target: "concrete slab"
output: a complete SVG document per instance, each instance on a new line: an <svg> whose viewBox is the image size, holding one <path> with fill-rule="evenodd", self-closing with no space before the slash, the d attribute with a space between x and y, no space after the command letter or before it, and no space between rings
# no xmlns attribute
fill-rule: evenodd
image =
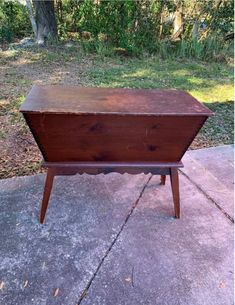
<svg viewBox="0 0 235 305"><path fill-rule="evenodd" d="M223 184L229 189L233 192L234 186L234 177L233 173L234 163L234 145L225 145L223 146L214 147L203 149L195 150L191 150L187 152L186 156L189 156L198 162L202 165L209 171Z"/></svg>
<svg viewBox="0 0 235 305"><path fill-rule="evenodd" d="M233 226L231 221L218 209L185 177L180 175L181 187L182 217L179 221L168 216L174 211L169 203L172 201L169 183L169 178L166 186L159 186L157 177L152 178L136 208L119 237L112 250L107 257L81 303L83 305L124 305L148 304L153 305L233 305Z"/></svg>
<svg viewBox="0 0 235 305"><path fill-rule="evenodd" d="M39 225L38 220L38 211L43 189L44 175L8 179L0 181L0 289L0 305L45 305L62 304L71 305L76 304L82 293L123 224L133 204L137 199L149 176L141 175L134 176L126 175L111 174L107 175L91 176L86 175L70 177L59 177L55 179L55 185L46 219L45 225Z"/></svg>
<svg viewBox="0 0 235 305"><path fill-rule="evenodd" d="M165 187L159 185L159 177L153 177L148 184L150 176L140 175L133 176L115 174L92 176L56 177L45 225L40 225L37 220L45 175L39 175L2 180L0 186L0 305L55 305L59 304L106 305L140 305L233 305L233 255L232 190L231 183L233 177L231 159L232 147L220 147L207 150L188 151L184 161L185 166L180 176L182 216L180 220L173 219L173 206L169 178ZM222 158L224 166L220 167Z"/></svg>
<svg viewBox="0 0 235 305"><path fill-rule="evenodd" d="M212 199L221 209L233 219L234 219L234 174L234 162L233 158L234 152L234 145L227 145L225 146L215 147L211 148L196 150L188 151L183 158L183 162L185 166L181 171L194 183Z"/></svg>

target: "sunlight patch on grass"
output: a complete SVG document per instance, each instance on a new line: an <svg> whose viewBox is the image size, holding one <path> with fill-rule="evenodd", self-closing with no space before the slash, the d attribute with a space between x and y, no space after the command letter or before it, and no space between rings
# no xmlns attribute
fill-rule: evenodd
<svg viewBox="0 0 235 305"><path fill-rule="evenodd" d="M8 109L10 105L10 104L9 100L8 100L4 98L0 98L0 115L4 115L7 108Z"/></svg>
<svg viewBox="0 0 235 305"><path fill-rule="evenodd" d="M180 69L176 71L174 71L170 74L172 74L172 76L177 77L181 76L186 77L190 75L191 75L191 71L190 73L189 70L185 69Z"/></svg>
<svg viewBox="0 0 235 305"><path fill-rule="evenodd" d="M9 102L7 99L1 99L0 97L0 107L2 107L10 103Z"/></svg>
<svg viewBox="0 0 235 305"><path fill-rule="evenodd" d="M126 61L124 58L122 66L115 66L116 60L114 59L109 59L108 64L104 61L93 67L88 71L88 75L95 86L102 87L115 87L138 88L144 88L148 89L155 88L163 89L170 88L184 90L190 93L202 102L224 102L229 100L233 100L233 72L230 66L223 64L214 63L210 65L206 65L205 63L168 61L163 61L153 58L149 58L145 60L135 59Z"/></svg>
<svg viewBox="0 0 235 305"><path fill-rule="evenodd" d="M201 78L194 77L190 77L186 79L192 84L195 85L203 85L204 84L204 80Z"/></svg>
<svg viewBox="0 0 235 305"><path fill-rule="evenodd" d="M153 71L150 69L140 69L136 71L136 72L128 74L125 74L124 77L131 77L135 78L144 77L146 78L147 76L148 78L154 73L156 72L154 71Z"/></svg>
<svg viewBox="0 0 235 305"><path fill-rule="evenodd" d="M234 88L232 84L218 84L213 86L205 88L201 88L193 90L189 90L190 95L191 94L200 101L205 103L220 102L232 101L234 98Z"/></svg>
<svg viewBox="0 0 235 305"><path fill-rule="evenodd" d="M17 52L16 50L7 50L5 51L0 51L0 58L3 58L10 59L14 57L16 57L14 56L18 53Z"/></svg>

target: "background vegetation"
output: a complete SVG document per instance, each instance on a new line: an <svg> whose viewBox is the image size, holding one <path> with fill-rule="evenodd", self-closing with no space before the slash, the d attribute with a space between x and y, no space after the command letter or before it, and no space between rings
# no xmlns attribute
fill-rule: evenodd
<svg viewBox="0 0 235 305"><path fill-rule="evenodd" d="M127 0L120 1L109 0L55 0L55 10L58 32L58 37L61 41L71 39L82 43L83 48L87 51L100 53L108 55L113 52L131 55L139 55L145 52L157 54L163 58L176 57L187 57L205 60L223 60L232 53L231 37L233 30L233 10L234 2L230 0ZM22 38L33 33L28 15L27 7L23 1L14 1L0 0L0 40L2 44L12 41L17 38Z"/></svg>

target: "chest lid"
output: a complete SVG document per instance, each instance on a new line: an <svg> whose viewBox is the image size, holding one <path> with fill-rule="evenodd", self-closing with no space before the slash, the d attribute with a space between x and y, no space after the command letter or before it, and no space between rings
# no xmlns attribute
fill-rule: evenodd
<svg viewBox="0 0 235 305"><path fill-rule="evenodd" d="M24 113L40 113L81 114L97 114L138 115L158 115L162 116L166 115L183 116L209 116L214 113L203 105L189 94L183 91L171 89L134 89L112 88L77 87L61 85L34 85L27 96L25 101L20 108L20 111Z"/></svg>

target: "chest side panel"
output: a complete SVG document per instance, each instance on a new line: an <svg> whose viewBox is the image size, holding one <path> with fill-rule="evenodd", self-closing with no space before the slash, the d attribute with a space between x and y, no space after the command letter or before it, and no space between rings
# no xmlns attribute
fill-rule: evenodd
<svg viewBox="0 0 235 305"><path fill-rule="evenodd" d="M93 161L153 161L172 162L179 161L206 119L206 116L151 116L105 115L86 115L64 114L41 114L27 113L25 117L44 157L45 161L52 162Z"/></svg>

